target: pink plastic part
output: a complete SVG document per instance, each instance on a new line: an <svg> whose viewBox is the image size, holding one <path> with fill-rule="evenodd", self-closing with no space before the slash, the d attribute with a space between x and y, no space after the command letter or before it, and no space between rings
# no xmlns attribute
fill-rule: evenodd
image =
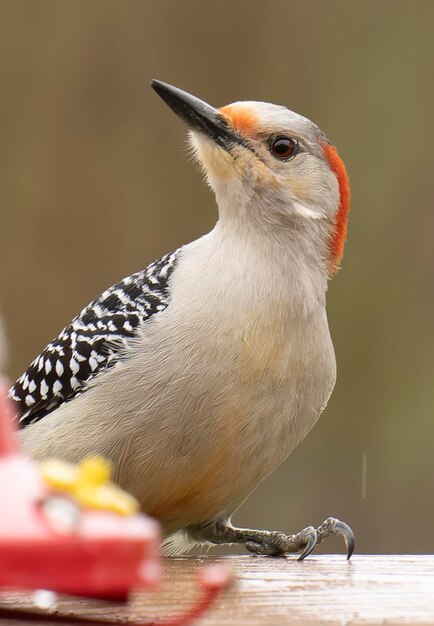
<svg viewBox="0 0 434 626"><path fill-rule="evenodd" d="M19 448L15 433L16 431L10 402L7 400L8 388L7 382L4 378L0 377L0 457L19 453Z"/></svg>

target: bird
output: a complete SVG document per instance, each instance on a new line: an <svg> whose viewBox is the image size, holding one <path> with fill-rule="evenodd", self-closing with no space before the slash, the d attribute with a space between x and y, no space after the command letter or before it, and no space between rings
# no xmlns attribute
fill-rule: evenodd
<svg viewBox="0 0 434 626"><path fill-rule="evenodd" d="M209 233L183 246L109 288L81 311L31 364L9 391L21 428L19 435L24 451L38 461L56 457L74 463L96 454L106 458L113 464L115 481L137 498L143 511L160 520L167 555L179 554L198 544L243 544L251 553L276 556L298 553L302 560L322 541L333 534L344 538L349 559L354 549L354 534L348 524L330 516L319 527L308 526L297 533L239 528L232 521L234 513L259 484L282 463L313 427L332 393L336 377L336 362L326 314L327 284L340 265L346 238L350 195L348 174L338 152L315 123L282 105L256 101L240 101L217 108L179 88L154 79L151 84L157 95L187 124L189 146L215 196L218 208L218 222Z"/></svg>

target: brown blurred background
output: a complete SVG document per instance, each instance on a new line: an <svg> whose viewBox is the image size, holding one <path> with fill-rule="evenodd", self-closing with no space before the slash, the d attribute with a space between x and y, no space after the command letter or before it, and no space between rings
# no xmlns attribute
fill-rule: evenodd
<svg viewBox="0 0 434 626"><path fill-rule="evenodd" d="M235 520L251 526L296 530L334 514L349 522L356 532L359 552L433 552L434 477L434 245L433 113L434 109L434 2L430 0L276 0L212 1L196 0L0 0L0 192L2 211L0 298L10 343L9 374L15 377L75 313L108 286L170 250L210 230L216 219L215 201L186 155L183 126L148 86L153 77L173 83L217 105L244 98L282 103L316 121L338 147L351 177L353 199L348 243L342 269L329 287L328 310L338 361L338 383L331 401L315 429L289 459L248 499ZM362 456L367 460L366 493L362 489ZM340 549L330 541L326 550Z"/></svg>

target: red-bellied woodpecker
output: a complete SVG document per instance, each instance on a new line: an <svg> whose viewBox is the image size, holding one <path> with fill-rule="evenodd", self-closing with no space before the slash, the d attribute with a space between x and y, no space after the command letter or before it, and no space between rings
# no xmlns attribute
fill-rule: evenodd
<svg viewBox="0 0 434 626"><path fill-rule="evenodd" d="M167 538L168 551L174 553L188 542L243 543L251 552L274 555L300 551L303 559L319 541L332 534L343 534L350 556L354 542L349 526L331 517L318 528L308 527L296 535L236 528L231 523L232 514L259 483L280 464L311 429L326 404L335 384L335 359L326 316L325 297L328 280L336 269L343 251L349 202L349 185L344 165L323 133L311 121L281 106L260 102L240 102L216 109L183 91L155 80L152 87L189 126L192 148L218 201L219 219L213 231L116 284L85 308L32 363L11 390L24 428L21 437L25 450L37 459L55 456L74 462L95 452L112 460L116 480L138 498L144 510L161 521Z"/></svg>

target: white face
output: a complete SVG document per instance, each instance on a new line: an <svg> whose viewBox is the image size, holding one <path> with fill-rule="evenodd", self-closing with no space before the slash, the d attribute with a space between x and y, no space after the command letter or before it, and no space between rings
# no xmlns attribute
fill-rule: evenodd
<svg viewBox="0 0 434 626"><path fill-rule="evenodd" d="M190 136L193 149L204 169L208 181L215 192L221 211L228 207L234 209L242 204L254 202L273 212L276 219L283 223L289 219L333 219L339 207L339 187L337 178L329 165L323 148L329 144L323 133L309 120L281 106L259 102L237 102L218 110L227 120L232 131L243 140L244 144L235 142L228 147L221 147L203 131L191 130Z"/></svg>
<svg viewBox="0 0 434 626"><path fill-rule="evenodd" d="M319 128L309 120L281 106L260 102L237 102L217 110L198 98L178 88L159 81L152 81L152 86L174 112L189 125L192 148L217 198L222 226L229 220L233 231L234 219L245 230L249 226L262 234L267 230L281 241L284 233L290 238L301 238L305 247L316 248L316 257L327 260L330 272L337 270L343 251L350 194L348 178L344 164Z"/></svg>

